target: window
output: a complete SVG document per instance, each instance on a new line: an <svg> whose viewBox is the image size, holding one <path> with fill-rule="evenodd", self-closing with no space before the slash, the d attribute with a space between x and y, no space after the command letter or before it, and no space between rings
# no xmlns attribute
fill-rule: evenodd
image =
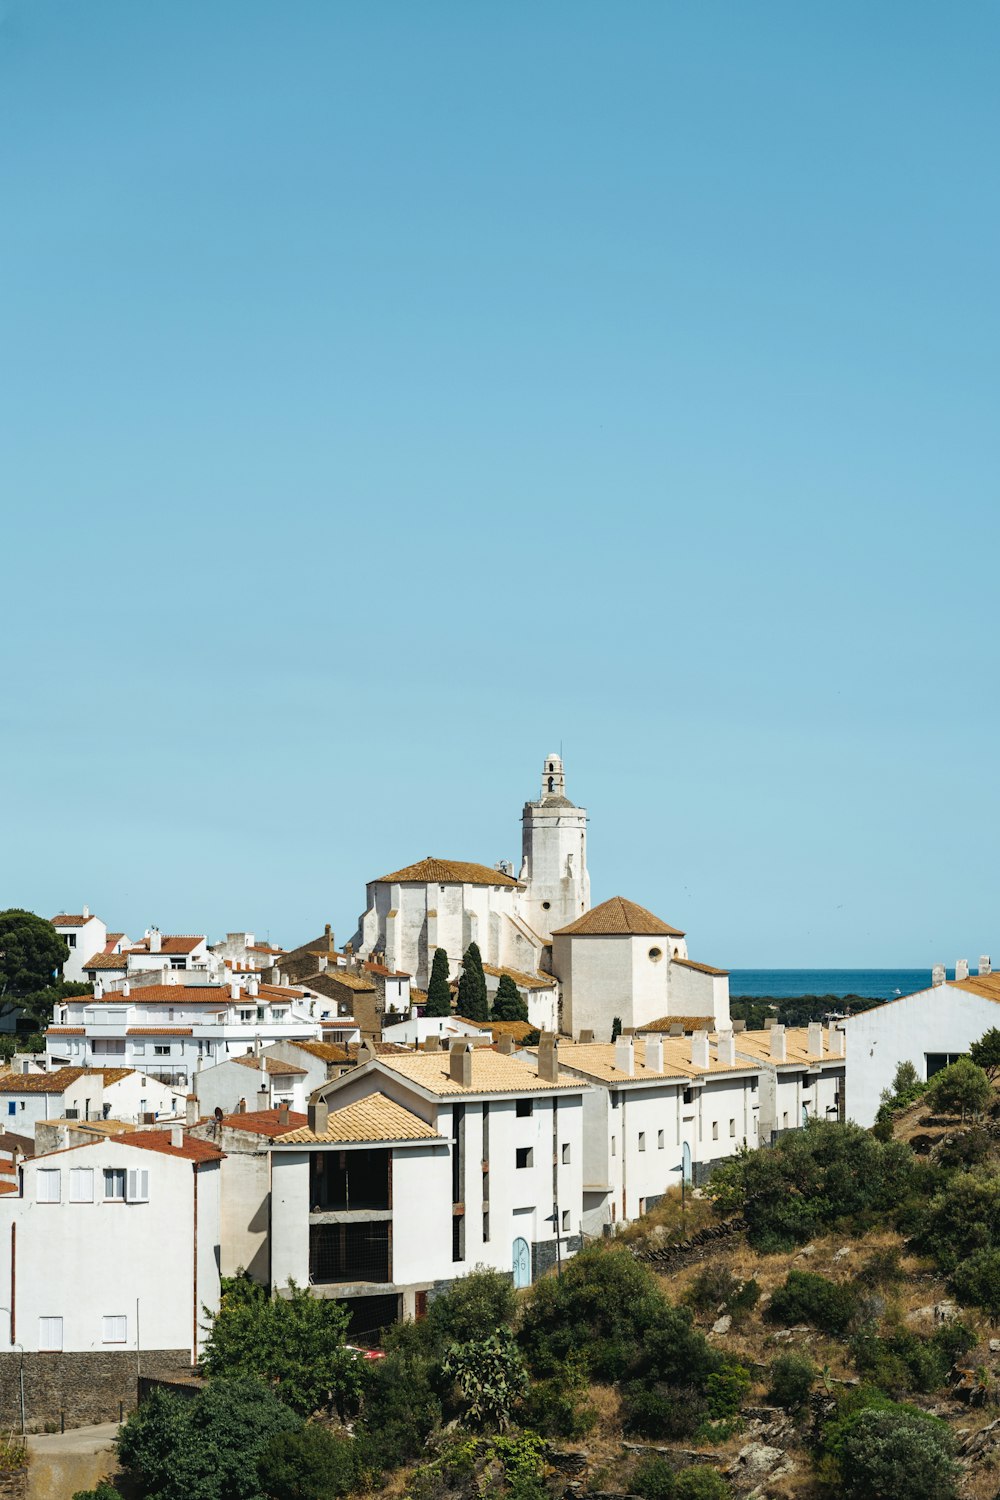
<svg viewBox="0 0 1000 1500"><path fill-rule="evenodd" d="M127 1317L123 1315L105 1315L102 1319L102 1344L125 1344L127 1340Z"/></svg>
<svg viewBox="0 0 1000 1500"><path fill-rule="evenodd" d="M516 1148L516 1169L523 1169L533 1167L533 1148Z"/></svg>
<svg viewBox="0 0 1000 1500"><path fill-rule="evenodd" d="M142 1168L128 1168L126 1182L126 1197L128 1202L146 1202L149 1198L149 1192L148 1188L149 1176L148 1169Z"/></svg>
<svg viewBox="0 0 1000 1500"><path fill-rule="evenodd" d="M926 1077L928 1081L937 1073L958 1060L960 1054L938 1053L925 1053Z"/></svg>
<svg viewBox="0 0 1000 1500"><path fill-rule="evenodd" d="M7 1113L10 1117L16 1114L17 1105L15 1101L9 1101L7 1105Z"/></svg>
<svg viewBox="0 0 1000 1500"><path fill-rule="evenodd" d="M490 1239L490 1217L488 1209L483 1211L482 1218L482 1237L484 1243L488 1243Z"/></svg>
<svg viewBox="0 0 1000 1500"><path fill-rule="evenodd" d="M77 945L77 938L76 934L67 934L64 939L70 948L75 948Z"/></svg>
<svg viewBox="0 0 1000 1500"><path fill-rule="evenodd" d="M515 1108L516 1116L520 1118L529 1117L533 1114L533 1101L529 1098L517 1098Z"/></svg>
<svg viewBox="0 0 1000 1500"><path fill-rule="evenodd" d="M169 1056L171 1053L171 1044L154 1044L153 1050L154 1056Z"/></svg>
<svg viewBox="0 0 1000 1500"><path fill-rule="evenodd" d="M693 1103L693 1091L690 1087L683 1090L683 1103L686 1105Z"/></svg>
<svg viewBox="0 0 1000 1500"><path fill-rule="evenodd" d="M653 946L648 951L648 956L651 962L657 963L661 961L663 956L662 950L658 947Z"/></svg>
<svg viewBox="0 0 1000 1500"><path fill-rule="evenodd" d="M462 1262L465 1258L465 1222L464 1215L455 1215L452 1220L452 1262Z"/></svg>
<svg viewBox="0 0 1000 1500"><path fill-rule="evenodd" d="M717 1140L719 1136L719 1130L718 1121L712 1123L712 1138Z"/></svg>
<svg viewBox="0 0 1000 1500"><path fill-rule="evenodd" d="M646 1139L645 1132L640 1131L638 1135L638 1148L639 1152L645 1152L646 1146Z"/></svg>
<svg viewBox="0 0 1000 1500"><path fill-rule="evenodd" d="M145 1056L145 1041L133 1041L133 1054L136 1056Z"/></svg>
<svg viewBox="0 0 1000 1500"><path fill-rule="evenodd" d="M71 1168L69 1174L69 1202L74 1203L92 1203L94 1199L94 1173L93 1168Z"/></svg>
<svg viewBox="0 0 1000 1500"><path fill-rule="evenodd" d="M665 1135L664 1130L660 1129L657 1133L657 1146L661 1151L665 1146Z"/></svg>
<svg viewBox="0 0 1000 1500"><path fill-rule="evenodd" d="M183 970L186 965L186 961L185 957L181 957L171 956L170 963L170 968L173 970Z"/></svg>
<svg viewBox="0 0 1000 1500"><path fill-rule="evenodd" d="M61 1352L63 1347L63 1317L39 1317L39 1350L49 1352Z"/></svg>
<svg viewBox="0 0 1000 1500"><path fill-rule="evenodd" d="M255 1011L247 1009L243 1009L238 1012L240 1022L247 1023L251 1023L254 1019L255 1015Z"/></svg>
<svg viewBox="0 0 1000 1500"><path fill-rule="evenodd" d="M104 1173L104 1195L105 1201L125 1201L126 1172L124 1168L105 1168Z"/></svg>
<svg viewBox="0 0 1000 1500"><path fill-rule="evenodd" d="M729 1133L730 1137L735 1137L736 1133L736 1120L731 1118L729 1122Z"/></svg>
<svg viewBox="0 0 1000 1500"><path fill-rule="evenodd" d="M569 1143L563 1143L561 1150L561 1156L562 1164L569 1164L571 1160L571 1148Z"/></svg>
<svg viewBox="0 0 1000 1500"><path fill-rule="evenodd" d="M788 1121L789 1117L787 1112L783 1112L783 1128L788 1128Z"/></svg>
<svg viewBox="0 0 1000 1500"><path fill-rule="evenodd" d="M570 1220L570 1210L563 1210L561 1217L561 1228L563 1233L568 1233L571 1227Z"/></svg>
<svg viewBox="0 0 1000 1500"><path fill-rule="evenodd" d="M61 1198L61 1172L57 1169L41 1169L36 1172L36 1202L41 1203L59 1203Z"/></svg>
<svg viewBox="0 0 1000 1500"><path fill-rule="evenodd" d="M611 1140L611 1156L614 1157L616 1156L616 1137L612 1135Z"/></svg>

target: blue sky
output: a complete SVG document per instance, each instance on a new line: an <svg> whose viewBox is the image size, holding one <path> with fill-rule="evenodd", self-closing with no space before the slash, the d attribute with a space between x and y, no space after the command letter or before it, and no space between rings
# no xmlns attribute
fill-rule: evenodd
<svg viewBox="0 0 1000 1500"><path fill-rule="evenodd" d="M518 856L520 803L536 791L543 755L563 744L570 795L589 807L593 899L625 894L687 929L693 956L725 965L919 965L1000 948L992 838L996 823L998 224L996 169L1000 11L987 4L626 3L259 3L255 0L7 0L0 12L0 313L4 592L0 905L97 910L114 928L220 932L246 926L292 945L331 922L347 938L370 878L428 853L487 861Z"/></svg>

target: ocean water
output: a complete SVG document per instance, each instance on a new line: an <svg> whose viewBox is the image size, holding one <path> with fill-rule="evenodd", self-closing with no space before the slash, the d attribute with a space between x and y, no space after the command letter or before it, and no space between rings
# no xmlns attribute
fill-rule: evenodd
<svg viewBox="0 0 1000 1500"><path fill-rule="evenodd" d="M824 995L844 996L850 994L885 1000L916 992L931 985L931 969L880 970L876 969L843 970L807 969L765 969L730 970L730 996L789 998L804 995ZM948 970L948 977L953 978L953 970Z"/></svg>

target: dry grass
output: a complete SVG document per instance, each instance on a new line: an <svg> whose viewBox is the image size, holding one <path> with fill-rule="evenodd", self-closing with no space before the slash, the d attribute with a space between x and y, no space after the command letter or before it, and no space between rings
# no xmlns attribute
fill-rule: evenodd
<svg viewBox="0 0 1000 1500"><path fill-rule="evenodd" d="M681 1188L670 1188L664 1195L660 1202L645 1215L626 1226L616 1236L617 1240L635 1247L647 1240L654 1249L658 1245L685 1238L705 1227L719 1222L709 1199L696 1190L687 1189L683 1205Z"/></svg>

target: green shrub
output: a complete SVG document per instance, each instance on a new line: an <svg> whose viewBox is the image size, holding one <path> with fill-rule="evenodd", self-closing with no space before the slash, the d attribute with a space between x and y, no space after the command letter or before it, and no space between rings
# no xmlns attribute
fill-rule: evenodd
<svg viewBox="0 0 1000 1500"><path fill-rule="evenodd" d="M74 1492L73 1500L122 1500L120 1492L106 1480L100 1480L94 1489Z"/></svg>
<svg viewBox="0 0 1000 1500"><path fill-rule="evenodd" d="M355 1488L358 1478L358 1450L353 1439L311 1422L300 1431L281 1434L274 1438L264 1453L259 1468L260 1483L269 1500L330 1500L349 1493Z"/></svg>
<svg viewBox="0 0 1000 1500"><path fill-rule="evenodd" d="M651 1439L674 1440L688 1437L697 1430L705 1414L705 1404L701 1397L689 1391L681 1395L664 1384L655 1385L637 1380L626 1385L622 1388L622 1421L626 1431Z"/></svg>
<svg viewBox="0 0 1000 1500"><path fill-rule="evenodd" d="M945 1385L954 1358L948 1343L940 1339L939 1333L929 1338L920 1336L908 1329L898 1328L880 1337L870 1325L858 1331L850 1342L851 1355L857 1369L881 1389L893 1392L915 1391L929 1394Z"/></svg>
<svg viewBox="0 0 1000 1500"><path fill-rule="evenodd" d="M960 1114L964 1120L967 1114L980 1114L993 1097L992 1086L986 1072L967 1057L960 1057L952 1064L936 1074L930 1084L926 1095L928 1105L934 1112L946 1114Z"/></svg>
<svg viewBox="0 0 1000 1500"><path fill-rule="evenodd" d="M730 1493L727 1483L719 1472L705 1465L698 1465L684 1469L677 1476L675 1490L676 1500L726 1500Z"/></svg>
<svg viewBox="0 0 1000 1500"><path fill-rule="evenodd" d="M675 1473L671 1465L659 1455L648 1453L641 1457L632 1474L630 1485L632 1492L640 1496L644 1500L674 1500L676 1490L675 1481Z"/></svg>
<svg viewBox="0 0 1000 1500"><path fill-rule="evenodd" d="M528 1391L522 1404L523 1425L545 1436L572 1439L582 1438L595 1424L597 1412L587 1399L589 1387L582 1361L576 1356L569 1358L560 1375L535 1383Z"/></svg>
<svg viewBox="0 0 1000 1500"><path fill-rule="evenodd" d="M769 1399L776 1405L793 1412L801 1409L806 1403L817 1376L816 1368L807 1357L794 1353L787 1353L774 1360L770 1369Z"/></svg>
<svg viewBox="0 0 1000 1500"><path fill-rule="evenodd" d="M361 1421L358 1428L359 1461L376 1474L396 1468L419 1455L430 1432L442 1421L442 1405L432 1379L435 1367L426 1356L407 1356L397 1350L388 1355L383 1361L365 1363Z"/></svg>
<svg viewBox="0 0 1000 1500"><path fill-rule="evenodd" d="M959 1469L953 1458L953 1440L945 1423L906 1406L891 1406L884 1410L870 1409L860 1411L840 1425L831 1450L839 1471L840 1495L849 1500L954 1500Z"/></svg>
<svg viewBox="0 0 1000 1500"><path fill-rule="evenodd" d="M723 1419L734 1416L740 1411L752 1388L752 1381L749 1371L737 1362L727 1360L723 1368L708 1375L705 1384L706 1403L709 1414L716 1419Z"/></svg>
<svg viewBox="0 0 1000 1500"><path fill-rule="evenodd" d="M528 1385L524 1359L509 1328L500 1325L488 1336L450 1345L442 1362L442 1371L457 1383L465 1404L465 1416L477 1427L506 1428L514 1404L521 1399Z"/></svg>
<svg viewBox="0 0 1000 1500"><path fill-rule="evenodd" d="M975 1125L965 1130L958 1132L946 1138L938 1147L935 1154L938 1164L946 1169L966 1169L981 1164L989 1158L992 1152L992 1140L988 1130L981 1125Z"/></svg>
<svg viewBox="0 0 1000 1500"><path fill-rule="evenodd" d="M976 1251L956 1267L952 1275L952 1284L956 1294L963 1303L982 1308L994 1321L1000 1317L1000 1249L989 1248Z"/></svg>
<svg viewBox="0 0 1000 1500"><path fill-rule="evenodd" d="M517 1314L517 1296L509 1275L480 1266L455 1282L447 1292L437 1296L430 1302L426 1317L417 1327L422 1328L431 1339L442 1347L452 1343L460 1344L486 1337L502 1326L513 1327Z"/></svg>
<svg viewBox="0 0 1000 1500"><path fill-rule="evenodd" d="M773 1292L767 1311L769 1320L787 1324L809 1323L825 1332L836 1335L846 1330L857 1309L857 1296L850 1284L839 1284L810 1272L790 1271L784 1284Z"/></svg>
<svg viewBox="0 0 1000 1500"><path fill-rule="evenodd" d="M980 1249L1000 1248L1000 1178L978 1169L957 1174L944 1182L924 1207L914 1228L914 1238L918 1248L933 1256L940 1268L950 1272Z"/></svg>
<svg viewBox="0 0 1000 1500"><path fill-rule="evenodd" d="M760 1287L753 1278L741 1283L726 1267L708 1263L697 1274L684 1296L685 1303L700 1313L707 1314L721 1310L729 1314L737 1324L755 1307L760 1297Z"/></svg>
<svg viewBox="0 0 1000 1500"><path fill-rule="evenodd" d="M900 1264L900 1250L896 1247L875 1249L867 1258L857 1274L857 1281L867 1287L885 1287L895 1285L904 1280L904 1273Z"/></svg>

